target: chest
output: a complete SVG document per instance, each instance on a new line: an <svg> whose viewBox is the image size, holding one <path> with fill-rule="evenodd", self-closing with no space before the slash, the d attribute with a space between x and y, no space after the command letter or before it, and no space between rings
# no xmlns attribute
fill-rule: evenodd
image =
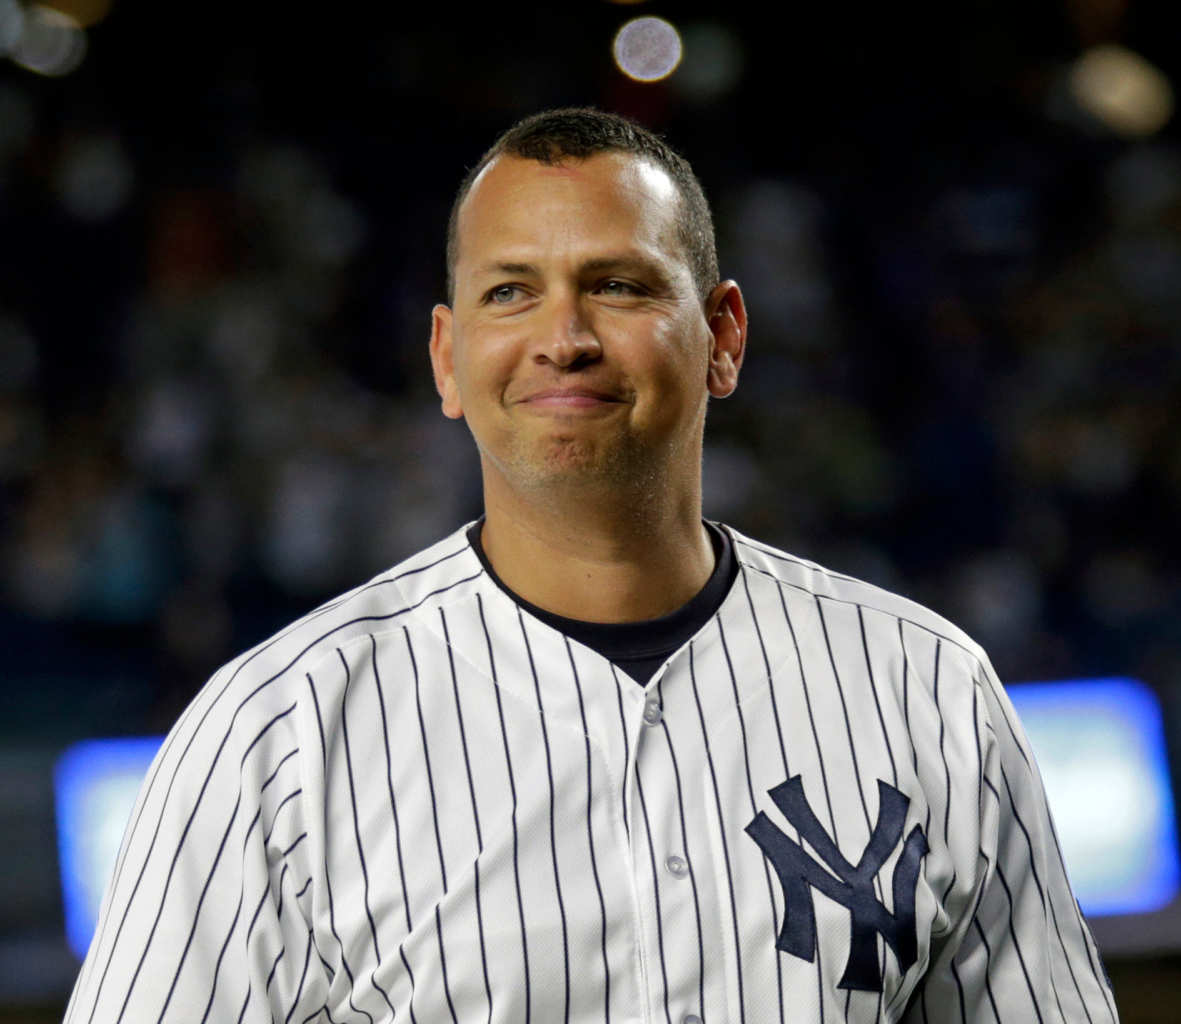
<svg viewBox="0 0 1181 1024"><path fill-rule="evenodd" d="M431 1006L466 1020L682 1020L811 1019L823 1006L852 1020L890 1019L902 1011L952 872L941 835L952 797L951 759L965 758L907 659L936 652L831 641L860 632L837 622L820 623L802 608L798 621L761 629L723 621L676 654L645 690L593 652L529 621L496 621L458 609L442 615L439 630L391 633L375 644L370 658L353 660L328 724L324 831L331 925L392 1001L425 1019ZM946 761L946 793L936 785Z"/></svg>

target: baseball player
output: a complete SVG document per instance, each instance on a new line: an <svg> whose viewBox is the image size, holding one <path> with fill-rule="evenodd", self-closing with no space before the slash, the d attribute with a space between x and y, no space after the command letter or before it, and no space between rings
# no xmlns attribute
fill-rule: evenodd
<svg viewBox="0 0 1181 1024"><path fill-rule="evenodd" d="M747 322L738 285L718 279L709 209L689 165L655 136L617 116L576 109L543 113L512 127L469 174L455 202L449 248L449 305L435 307L430 355L444 415L465 418L481 452L486 515L290 626L218 671L171 730L142 787L66 1018L72 1024L175 1022L614 1024L1114 1023L1117 1011L1092 938L1071 893L1031 749L983 650L956 627L916 603L785 553L701 516L700 469L706 402L732 393L743 358Z"/></svg>

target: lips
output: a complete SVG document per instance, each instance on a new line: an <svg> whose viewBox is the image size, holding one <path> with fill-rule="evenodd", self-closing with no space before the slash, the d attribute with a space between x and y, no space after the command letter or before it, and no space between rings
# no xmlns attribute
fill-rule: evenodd
<svg viewBox="0 0 1181 1024"><path fill-rule="evenodd" d="M589 406L601 403L614 403L620 401L615 395L602 390L587 388L551 388L539 391L522 400L527 403L541 405Z"/></svg>

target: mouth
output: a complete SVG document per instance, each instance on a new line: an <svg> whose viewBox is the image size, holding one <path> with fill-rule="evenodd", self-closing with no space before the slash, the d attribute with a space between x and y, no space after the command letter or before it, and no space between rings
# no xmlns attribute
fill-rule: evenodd
<svg viewBox="0 0 1181 1024"><path fill-rule="evenodd" d="M522 400L522 404L535 408L574 409L592 409L620 403L619 399L609 393L588 389L548 389Z"/></svg>

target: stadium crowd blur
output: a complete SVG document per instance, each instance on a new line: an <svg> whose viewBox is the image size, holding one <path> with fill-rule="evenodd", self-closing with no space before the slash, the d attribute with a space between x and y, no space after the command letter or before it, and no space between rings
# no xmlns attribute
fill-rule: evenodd
<svg viewBox="0 0 1181 1024"><path fill-rule="evenodd" d="M1145 679L1176 707L1181 683L1181 149L1171 111L1181 58L1168 4L1143 0L995 0L911 13L838 1L792 9L789 24L764 22L766 5L578 3L497 9L475 19L461 5L151 4L144 0L0 0L0 823L0 972L7 985L61 995L75 968L3 936L42 927L60 947L48 772L9 752L96 735L163 734L216 667L306 611L449 533L482 512L478 457L465 425L440 414L427 355L430 306L444 299L444 227L454 188L498 131L539 108L590 104L624 113L661 132L694 163L716 212L722 274L741 283L752 315L749 351L736 394L710 407L704 470L705 514L766 542L909 595L953 619L986 646L1006 682L1127 674ZM684 58L666 81L632 81L612 61L612 40L623 21L644 14L665 16L682 32Z"/></svg>
<svg viewBox="0 0 1181 1024"><path fill-rule="evenodd" d="M997 5L934 24L835 10L799 16L792 39L761 31L756 5L725 22L707 4L642 8L684 29L685 60L667 82L633 83L611 64L610 33L638 9L585 0L539 24L509 14L444 30L422 9L410 21L351 8L287 11L258 3L191 14L127 2L89 30L89 51L76 71L53 78L0 61L0 609L3 732L22 736L165 731L213 668L327 597L361 582L481 513L478 460L466 428L441 416L427 358L429 307L443 298L443 225L454 187L498 129L542 106L591 104L622 111L663 132L697 166L716 209L723 274L742 284L752 313L749 356L735 396L711 405L705 458L706 514L772 544L910 595L952 618L985 645L1006 681L1132 673L1163 687L1181 686L1181 417L1181 158L1174 125L1136 135L1103 126L1064 91L1070 63L1087 44L1121 40L1172 72L1151 4Z"/></svg>

